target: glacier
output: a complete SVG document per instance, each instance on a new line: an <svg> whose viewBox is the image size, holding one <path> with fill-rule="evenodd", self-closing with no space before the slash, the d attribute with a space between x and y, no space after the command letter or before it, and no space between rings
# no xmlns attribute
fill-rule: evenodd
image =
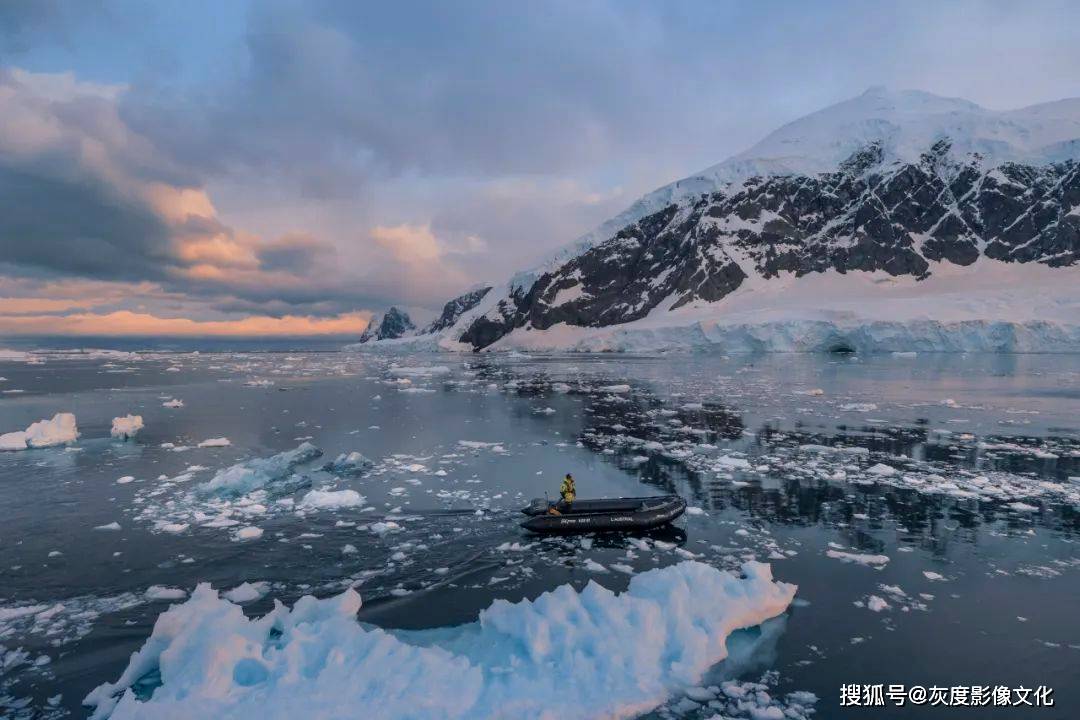
<svg viewBox="0 0 1080 720"><path fill-rule="evenodd" d="M884 272L840 274L836 271L752 282L716 303L696 302L672 312L660 307L639 321L597 328L559 324L547 329L519 328L490 346L490 350L605 352L713 351L737 353L756 352L850 352L869 353L914 352L1080 353L1080 267L1053 268L1005 263L984 258L966 268L942 262L926 280L891 276Z"/></svg>
<svg viewBox="0 0 1080 720"><path fill-rule="evenodd" d="M494 601L473 624L424 631L390 632L355 621L362 599L352 588L327 600L304 596L290 609L279 602L263 617L251 618L207 584L200 584L186 601L160 614L148 639L116 681L98 686L85 699L96 720L148 718L326 718L371 714L379 717L444 718L629 718L656 707L674 692L696 686L708 669L728 656L727 637L737 630L754 627L785 612L794 599L797 586L773 580L770 565L751 561L741 566L744 578L692 560L633 576L627 591L617 594L593 581L579 592L566 584L531 601ZM160 683L141 700L132 686L154 672Z"/></svg>

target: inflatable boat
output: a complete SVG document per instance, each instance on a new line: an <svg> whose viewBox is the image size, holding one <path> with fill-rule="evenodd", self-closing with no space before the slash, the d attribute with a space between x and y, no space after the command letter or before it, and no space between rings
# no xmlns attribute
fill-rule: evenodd
<svg viewBox="0 0 1080 720"><path fill-rule="evenodd" d="M555 504L543 499L535 499L521 511L531 517L520 526L535 533L555 533L633 531L646 530L668 524L683 514L686 508L685 500L676 495L650 497L578 500L559 514L550 514L549 510Z"/></svg>

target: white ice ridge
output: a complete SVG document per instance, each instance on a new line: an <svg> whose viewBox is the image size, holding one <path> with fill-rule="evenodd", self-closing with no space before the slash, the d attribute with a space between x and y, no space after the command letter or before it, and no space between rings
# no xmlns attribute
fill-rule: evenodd
<svg viewBox="0 0 1080 720"><path fill-rule="evenodd" d="M362 598L352 589L330 599L300 598L291 610L279 603L268 615L253 620L205 583L185 603L172 607L158 618L151 635L116 682L101 685L84 698L98 720L216 718L339 718L376 709L379 716L422 719L547 718L630 718L657 706L674 690L697 684L707 669L727 656L726 638L735 630L752 627L784 612L794 598L797 586L772 580L770 565L751 561L743 565L744 578L692 561L635 575L626 591L618 595L593 581L579 593L568 585L518 604L497 599L474 623L457 627L396 634L356 622ZM155 670L161 682L147 701L138 700L130 686Z"/></svg>
<svg viewBox="0 0 1080 720"><path fill-rule="evenodd" d="M0 434L0 450L23 450L33 448L44 448L73 442L80 436L77 428L75 415L71 413L58 413L50 420L42 420L32 424L24 430Z"/></svg>

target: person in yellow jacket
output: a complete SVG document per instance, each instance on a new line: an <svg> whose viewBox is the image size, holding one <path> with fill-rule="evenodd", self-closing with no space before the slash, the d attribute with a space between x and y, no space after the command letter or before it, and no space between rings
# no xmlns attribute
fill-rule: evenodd
<svg viewBox="0 0 1080 720"><path fill-rule="evenodd" d="M569 509L576 497L576 490L574 478L570 473L567 473L559 489L560 499L551 509L551 514L560 514Z"/></svg>

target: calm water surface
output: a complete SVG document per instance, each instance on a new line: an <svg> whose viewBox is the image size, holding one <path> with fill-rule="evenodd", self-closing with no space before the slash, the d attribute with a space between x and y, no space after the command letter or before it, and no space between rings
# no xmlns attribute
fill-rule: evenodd
<svg viewBox="0 0 1080 720"><path fill-rule="evenodd" d="M244 607L253 615L306 594L331 595L352 584L365 597L360 620L403 631L471 622L494 598L530 598L565 583L625 588L630 576L609 566L645 571L690 557L731 570L748 558L772 562L775 577L799 585L798 600L785 616L731 639L732 655L708 680L765 678L773 693L814 692L818 717L949 717L965 711L943 708L840 710L841 684L1051 686L1057 705L1033 713L1044 718L1080 717L1080 623L1076 622L1080 580L1080 358L1057 356L559 356L369 356L343 352L243 353L48 354L38 363L0 362L0 433L18 429L59 412L75 412L82 437L74 446L0 454L0 715L12 718L86 716L80 700L96 685L116 678L168 603L153 586L189 591L203 580L227 590L245 581L263 583L267 596ZM644 538L531 538L518 528L518 509L530 498L554 492L564 472L574 471L582 497L678 492L696 509L672 528ZM206 496L197 488L230 464L292 450L307 441L323 451L250 497ZM296 504L312 489L356 489L366 502L340 510L304 509ZM128 413L141 414L147 427L131 442L109 439L111 419ZM324 463L356 450L373 464L354 473L323 470ZM675 697L653 716L709 717L714 713ZM977 710L980 717L1027 717L1018 709ZM262 537L242 541L239 529L259 527ZM390 521L399 529L381 534L374 524ZM224 448L198 445L227 437Z"/></svg>

